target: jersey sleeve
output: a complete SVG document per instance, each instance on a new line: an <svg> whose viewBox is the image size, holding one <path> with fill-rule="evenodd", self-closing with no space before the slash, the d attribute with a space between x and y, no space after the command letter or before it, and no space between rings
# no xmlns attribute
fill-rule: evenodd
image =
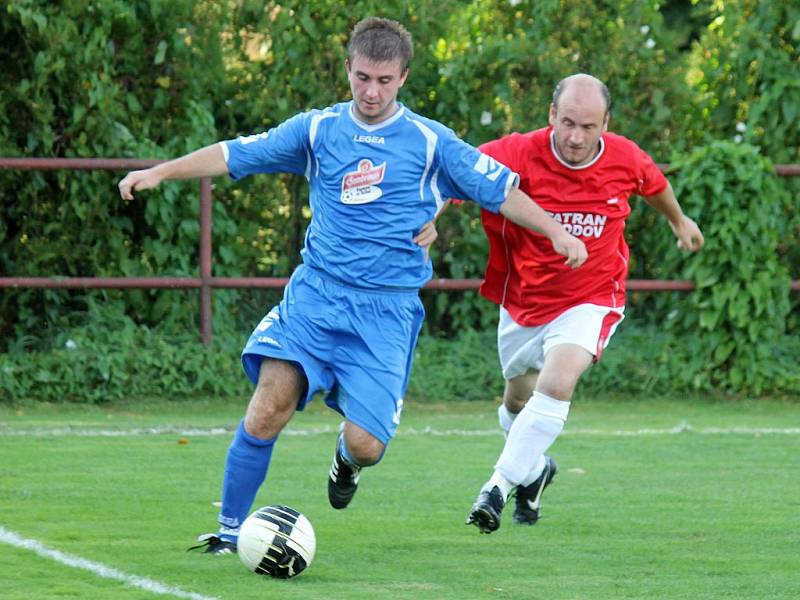
<svg viewBox="0 0 800 600"><path fill-rule="evenodd" d="M450 130L438 148L438 159L442 167L442 179L440 185L448 198L473 199L484 208L494 213L498 213L510 190L518 185L519 175L490 156L456 137Z"/></svg>
<svg viewBox="0 0 800 600"><path fill-rule="evenodd" d="M478 150L514 170L518 168L514 163L514 158L518 157L519 153L511 151L510 146L510 138L507 136L484 143L478 147Z"/></svg>
<svg viewBox="0 0 800 600"><path fill-rule="evenodd" d="M310 113L300 113L268 131L221 142L223 151L231 178L237 180L252 174L265 173L289 173L302 174L306 173L310 158L309 127Z"/></svg>
<svg viewBox="0 0 800 600"><path fill-rule="evenodd" d="M633 152L637 167L637 175L638 179L635 193L643 197L653 196L665 190L668 184L667 179L649 155L635 144Z"/></svg>

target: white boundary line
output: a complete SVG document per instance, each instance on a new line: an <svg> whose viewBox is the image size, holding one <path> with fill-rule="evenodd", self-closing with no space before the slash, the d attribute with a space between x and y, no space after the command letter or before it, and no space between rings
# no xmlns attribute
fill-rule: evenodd
<svg viewBox="0 0 800 600"><path fill-rule="evenodd" d="M0 437L27 436L57 437L62 436L89 437L131 437L157 435L177 435L189 437L220 436L228 436L233 434L236 429L228 427L185 427L169 425L146 428L114 429L103 429L87 427L46 427L12 428L0 423ZM769 427L704 427L696 428L684 421L671 428L646 428L626 430L610 430L586 428L567 428L562 432L561 436L597 436L632 437L686 434L709 435L764 435L768 434L787 435L800 435L800 427L773 428ZM421 428L401 427L396 436L468 437L501 436L499 428L479 430L461 429L441 429L428 426ZM307 428L288 428L281 433L282 436L310 436L338 432L339 425Z"/></svg>
<svg viewBox="0 0 800 600"><path fill-rule="evenodd" d="M126 584L152 593L168 595L193 600L216 600L215 598L189 592L143 577L127 574L114 568L70 554L48 548L36 540L22 537L0 526L0 542L32 551L43 557L49 558L68 566L86 570L101 577L120 581Z"/></svg>

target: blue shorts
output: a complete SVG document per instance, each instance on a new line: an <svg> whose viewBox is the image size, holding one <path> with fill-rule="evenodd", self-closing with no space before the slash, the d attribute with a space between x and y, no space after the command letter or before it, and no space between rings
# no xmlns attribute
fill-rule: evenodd
<svg viewBox="0 0 800 600"><path fill-rule="evenodd" d="M332 279L311 267L299 266L285 288L283 300L264 317L251 335L242 353L244 371L253 383L257 382L262 358L269 357L292 362L304 373L308 382L307 394L298 402L298 411L319 391L326 393L325 402L349 421L364 429L385 444L394 436L399 421L412 364L414 349L424 317L424 310L417 290L371 290L354 287Z"/></svg>

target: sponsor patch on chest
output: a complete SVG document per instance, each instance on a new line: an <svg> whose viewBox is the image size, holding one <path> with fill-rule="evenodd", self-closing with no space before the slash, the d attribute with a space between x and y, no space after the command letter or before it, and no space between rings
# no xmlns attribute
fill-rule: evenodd
<svg viewBox="0 0 800 600"><path fill-rule="evenodd" d="M376 166L368 159L363 159L359 161L357 170L346 174L342 181L341 202L345 204L362 204L372 202L381 197L382 191L378 186L383 181L386 168L386 162Z"/></svg>

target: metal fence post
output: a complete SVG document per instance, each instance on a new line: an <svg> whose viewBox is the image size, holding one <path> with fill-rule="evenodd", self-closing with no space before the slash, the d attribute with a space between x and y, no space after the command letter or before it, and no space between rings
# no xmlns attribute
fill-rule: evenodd
<svg viewBox="0 0 800 600"><path fill-rule="evenodd" d="M179 289L198 288L200 295L200 310L199 319L200 339L203 344L209 344L212 339L212 288L240 289L282 288L289 278L247 277L212 277L212 178L200 178L200 195L199 218L200 233L199 248L199 277L66 277L55 275L44 277L0 276L0 290L7 289ZM140 159L58 158L40 158L0 157L0 169L40 170L121 170L146 168L159 164L163 160ZM626 289L633 291L691 291L694 287L691 281L669 280L640 280L630 279ZM478 290L481 279L435 279L424 285L425 289L442 290ZM786 177L800 177L800 163L794 164L775 165L775 174ZM800 292L800 280L792 280L790 290ZM664 171L670 165L658 164Z"/></svg>
<svg viewBox="0 0 800 600"><path fill-rule="evenodd" d="M199 264L201 285L200 286L200 337L203 344L209 344L212 339L212 289L211 285L212 269L212 185L210 177L205 177L200 179L199 234Z"/></svg>

